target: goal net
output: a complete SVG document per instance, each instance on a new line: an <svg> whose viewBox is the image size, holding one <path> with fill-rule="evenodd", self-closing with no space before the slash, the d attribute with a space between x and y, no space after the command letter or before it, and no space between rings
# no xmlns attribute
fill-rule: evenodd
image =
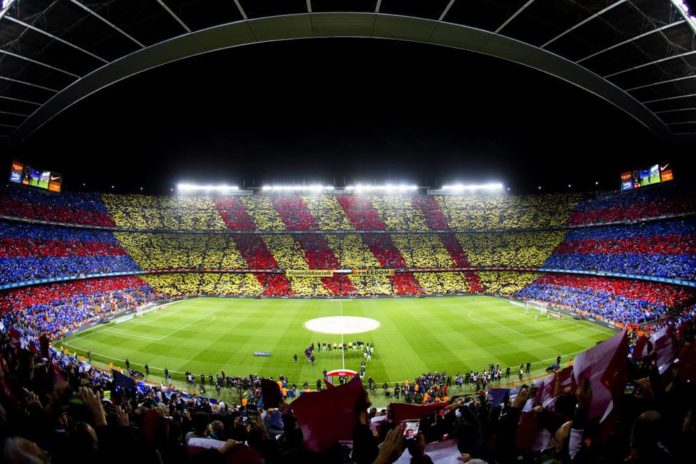
<svg viewBox="0 0 696 464"><path fill-rule="evenodd" d="M528 312L536 313L540 315L544 315L548 314L549 307L548 302L538 301L534 300L526 301L525 307L525 311Z"/></svg>
<svg viewBox="0 0 696 464"><path fill-rule="evenodd" d="M154 303L149 303L147 304L139 307L135 309L135 314L134 312L135 317L141 317L145 314L152 311L156 311L162 308L167 306L166 304L164 305L158 305Z"/></svg>

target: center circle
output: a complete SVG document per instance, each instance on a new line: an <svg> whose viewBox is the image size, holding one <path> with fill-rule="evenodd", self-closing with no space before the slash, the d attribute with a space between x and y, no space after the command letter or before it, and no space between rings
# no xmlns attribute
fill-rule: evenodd
<svg viewBox="0 0 696 464"><path fill-rule="evenodd" d="M331 334L351 334L368 332L377 329L381 324L377 321L370 318L346 316L337 316L333 317L325 317L313 319L305 322L304 327L315 332Z"/></svg>

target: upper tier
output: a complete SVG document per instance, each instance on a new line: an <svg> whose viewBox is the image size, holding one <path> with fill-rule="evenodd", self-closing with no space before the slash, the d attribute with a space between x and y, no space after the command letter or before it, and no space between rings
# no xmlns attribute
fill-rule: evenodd
<svg viewBox="0 0 696 464"><path fill-rule="evenodd" d="M271 232L296 231L472 231L557 228L641 220L696 212L696 195L683 188L669 185L620 194L607 194L602 196L573 194L514 195L334 194L261 194L219 197L201 196L162 196L79 193L54 194L26 188L6 187L0 189L0 216L46 221L67 224L130 230L211 231L252 231Z"/></svg>

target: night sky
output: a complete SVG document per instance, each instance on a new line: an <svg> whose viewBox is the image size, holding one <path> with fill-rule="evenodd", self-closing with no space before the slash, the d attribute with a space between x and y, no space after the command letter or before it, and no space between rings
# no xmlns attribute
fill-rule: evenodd
<svg viewBox="0 0 696 464"><path fill-rule="evenodd" d="M380 40L316 39L250 46L211 54L157 69L117 84L72 107L19 146L2 147L4 165L14 158L39 168L63 172L67 189L106 191L115 183L117 192L166 192L179 181L220 182L249 186L270 183L324 182L341 186L355 182L408 182L435 187L451 181L474 182L500 180L517 192L534 191L541 184L545 191L585 190L592 190L597 179L602 189L617 189L619 172L672 161L676 178L686 181L694 180L694 144L665 144L625 114L592 95L538 71L477 54L432 46Z"/></svg>

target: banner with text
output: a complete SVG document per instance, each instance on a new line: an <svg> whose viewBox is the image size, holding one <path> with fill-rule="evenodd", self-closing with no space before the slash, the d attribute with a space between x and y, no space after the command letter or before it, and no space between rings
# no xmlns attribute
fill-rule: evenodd
<svg viewBox="0 0 696 464"><path fill-rule="evenodd" d="M354 274L369 275L373 275L384 276L382 275L391 276L395 275L395 269L355 269L351 272Z"/></svg>
<svg viewBox="0 0 696 464"><path fill-rule="evenodd" d="M335 271L329 270L286 270L285 272L286 276L291 277L314 277L318 278L325 277L332 277L334 272Z"/></svg>

